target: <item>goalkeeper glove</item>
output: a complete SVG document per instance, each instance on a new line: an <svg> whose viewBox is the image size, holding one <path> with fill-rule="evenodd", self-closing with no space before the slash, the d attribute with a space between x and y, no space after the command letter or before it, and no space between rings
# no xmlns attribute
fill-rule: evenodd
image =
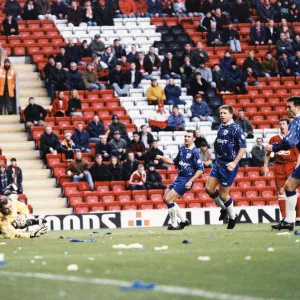
<svg viewBox="0 0 300 300"><path fill-rule="evenodd" d="M40 227L34 231L30 233L30 238L34 238L39 237L42 235L46 234L47 230L48 230L47 226L42 226Z"/></svg>

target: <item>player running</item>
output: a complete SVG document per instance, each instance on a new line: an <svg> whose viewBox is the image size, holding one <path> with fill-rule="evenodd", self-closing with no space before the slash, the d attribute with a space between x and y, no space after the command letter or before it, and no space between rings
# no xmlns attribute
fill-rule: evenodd
<svg viewBox="0 0 300 300"><path fill-rule="evenodd" d="M175 164L178 169L178 176L175 180L169 187L166 191L164 197L164 201L167 205L171 223L168 227L168 230L182 230L184 227L189 225L189 222L186 218L181 211L179 206L174 202L179 196L182 196L192 188L195 180L204 172L204 166L200 158L199 150L195 147L194 142L196 138L195 130L186 130L184 137L184 141L185 145L181 146L177 155L175 159L168 158L163 156L157 155L157 159L169 164ZM177 219L178 217L180 220L179 225Z"/></svg>
<svg viewBox="0 0 300 300"><path fill-rule="evenodd" d="M289 130L285 137L279 142L276 142L271 145L267 145L266 150L270 152L274 152L276 153L283 150L289 150L295 147L296 145L299 150L300 144L300 97L291 97L287 99L287 104L286 106L287 112L290 118L295 117L293 121L289 124ZM296 217L296 213L295 210L297 202L297 190L300 185L300 167L298 164L295 169L289 177L284 186L286 197L286 217L283 221L278 224L272 226L273 229L277 229L279 230L284 229L293 230Z"/></svg>
<svg viewBox="0 0 300 300"><path fill-rule="evenodd" d="M234 229L236 222L236 216L233 205L233 201L229 194L231 186L237 174L239 166L239 162L246 151L246 139L240 126L233 121L233 108L229 105L224 105L219 108L221 122L214 145L217 159L213 167L209 177L206 183L205 190L206 192L216 203L221 208L219 220L224 220L228 213L229 219L227 229ZM220 184L220 190L217 189L218 184Z"/></svg>
<svg viewBox="0 0 300 300"><path fill-rule="evenodd" d="M18 201L16 195L11 195L9 196L2 196L0 199L0 232L3 234L4 238L11 239L22 238L26 238L24 239L39 237L47 232L47 228L44 223L46 223L46 219L28 219L29 214L29 210L27 206L23 203ZM38 225L38 227L35 231L31 232L19 232L15 229L23 229L33 225Z"/></svg>
<svg viewBox="0 0 300 300"><path fill-rule="evenodd" d="M295 168L300 162L300 154L296 146L289 150L282 150L276 153L274 157L275 161L275 174L276 186L278 193L278 197L280 210L283 218L282 222L286 216L286 205L285 201L286 197L284 187L284 185ZM290 123L289 119L285 118L279 119L279 125L280 133L277 135L270 138L269 144L271 145L276 142L280 142L286 135L288 131L288 126ZM264 167L263 171L266 176L269 171L268 165L270 158L271 152L267 151L264 162ZM295 225L300 227L300 212L299 208L296 212L296 221ZM297 203L299 207L300 202L298 198Z"/></svg>

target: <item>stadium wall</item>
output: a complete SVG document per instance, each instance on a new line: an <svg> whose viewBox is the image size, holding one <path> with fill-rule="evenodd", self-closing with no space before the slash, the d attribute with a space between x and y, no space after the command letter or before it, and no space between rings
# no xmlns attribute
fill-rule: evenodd
<svg viewBox="0 0 300 300"><path fill-rule="evenodd" d="M49 230L71 230L90 229L125 228L152 227L159 227L166 226L169 221L168 210L144 210L142 211L132 211L110 212L70 215L49 215L44 217L48 220ZM278 206L258 206L256 207L236 207L236 212L238 215L238 223L247 223L251 224L262 223L269 223L278 222L280 219L280 212ZM220 225L224 223L218 220L219 216L219 208L201 208L197 209L183 209L191 223L191 225Z"/></svg>

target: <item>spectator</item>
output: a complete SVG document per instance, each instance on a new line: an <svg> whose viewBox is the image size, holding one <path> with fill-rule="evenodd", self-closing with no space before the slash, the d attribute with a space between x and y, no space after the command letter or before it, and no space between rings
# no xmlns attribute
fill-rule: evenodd
<svg viewBox="0 0 300 300"><path fill-rule="evenodd" d="M180 0L175 0L174 4L173 5L173 10L176 17L178 17L182 18L187 17L187 9L184 3Z"/></svg>
<svg viewBox="0 0 300 300"><path fill-rule="evenodd" d="M117 62L118 62L116 57L112 50L113 49L109 46L105 48L105 52L101 57L101 62L104 63L105 68L112 69L116 66Z"/></svg>
<svg viewBox="0 0 300 300"><path fill-rule="evenodd" d="M168 169L168 165L162 163L162 161L156 159L157 155L164 156L164 153L158 147L158 141L156 140L154 140L151 147L150 148L146 153L145 156L145 165L148 167L150 163L153 163L156 169L162 169L166 170Z"/></svg>
<svg viewBox="0 0 300 300"><path fill-rule="evenodd" d="M147 0L148 13L149 13L150 18L157 17L163 17L162 10L162 6L159 0Z"/></svg>
<svg viewBox="0 0 300 300"><path fill-rule="evenodd" d="M281 25L278 27L279 33L279 34L284 33L286 37L286 39L291 40L294 38L295 34L294 28L293 27L288 25L287 21L284 17L281 21Z"/></svg>
<svg viewBox="0 0 300 300"><path fill-rule="evenodd" d="M113 52L118 60L120 60L122 56L126 56L126 52L124 48L120 43L120 40L119 39L115 39L113 42L113 46L112 48Z"/></svg>
<svg viewBox="0 0 300 300"><path fill-rule="evenodd" d="M22 12L22 8L19 2L14 0L8 0L5 4L4 6L3 13L7 15L11 15L13 19L18 20L22 20L21 16Z"/></svg>
<svg viewBox="0 0 300 300"><path fill-rule="evenodd" d="M51 8L51 13L54 17L55 15L55 19L62 20L66 19L68 12L68 7L65 3L60 0L56 0L52 3Z"/></svg>
<svg viewBox="0 0 300 300"><path fill-rule="evenodd" d="M224 27L228 24L227 16L221 12L221 10L218 6L215 10L214 16L216 24L216 26L217 30L222 31L223 31Z"/></svg>
<svg viewBox="0 0 300 300"><path fill-rule="evenodd" d="M122 18L122 17L119 6L119 0L110 0L108 3L109 8L112 12L113 16L116 18Z"/></svg>
<svg viewBox="0 0 300 300"><path fill-rule="evenodd" d="M179 69L181 75L182 85L185 86L189 86L190 83L194 77L194 73L196 68L192 65L191 64L191 60L189 56L187 56L184 58L184 62L183 64Z"/></svg>
<svg viewBox="0 0 300 300"><path fill-rule="evenodd" d="M240 53L241 51L240 37L238 32L234 29L233 28L232 22L229 22L226 30L224 30L224 36L223 34L224 41L226 44L230 46L230 48L231 52L236 53ZM225 51L228 52L230 51Z"/></svg>
<svg viewBox="0 0 300 300"><path fill-rule="evenodd" d="M71 138L72 136L73 135L69 132L67 132L64 139L61 143L61 152L65 154L65 157L67 161L72 161L74 158L75 145Z"/></svg>
<svg viewBox="0 0 300 300"><path fill-rule="evenodd" d="M136 65L136 69L141 72L141 73L143 77L143 79L148 80L152 79L151 78L151 74L150 76L149 74L145 69L145 68L144 64L145 60L143 52L139 52L137 56ZM149 67L149 65L147 66ZM149 68L148 69L149 72Z"/></svg>
<svg viewBox="0 0 300 300"><path fill-rule="evenodd" d="M143 78L142 74L140 71L136 70L136 63L132 62L131 64L130 62L130 70L126 71L124 76L126 89L135 88L141 88L141 82Z"/></svg>
<svg viewBox="0 0 300 300"><path fill-rule="evenodd" d="M185 121L184 117L179 110L178 106L176 105L174 105L172 109L172 111L168 119L168 125L166 129L168 131L184 131L185 129Z"/></svg>
<svg viewBox="0 0 300 300"><path fill-rule="evenodd" d="M244 75L243 79L246 87L247 86L258 86L261 84L258 81L258 74L254 71L253 71L251 67L248 67L246 71L244 72L243 77Z"/></svg>
<svg viewBox="0 0 300 300"><path fill-rule="evenodd" d="M198 128L195 133L196 133L196 138L194 143L197 149L198 147L198 149L203 145L208 144L206 140L201 134L200 130Z"/></svg>
<svg viewBox="0 0 300 300"><path fill-rule="evenodd" d="M93 63L89 62L89 64L88 62L86 68L83 72L82 75L83 83L85 88L90 91L95 90L104 90L105 88L104 84L100 83L97 73L93 71L94 67Z"/></svg>
<svg viewBox="0 0 300 300"><path fill-rule="evenodd" d="M109 168L105 163L104 165L101 154L97 154L94 163L90 169L90 173L94 182L99 181L109 181L111 180L111 176Z"/></svg>
<svg viewBox="0 0 300 300"><path fill-rule="evenodd" d="M254 145L251 151L252 159L252 165L255 166L260 167L264 166L264 161L266 153L266 149L264 145L263 144L263 139L261 138L257 138L256 141L256 145Z"/></svg>
<svg viewBox="0 0 300 300"><path fill-rule="evenodd" d="M262 61L261 66L262 66L262 70L264 73L266 77L276 77L278 74L278 68L276 59L272 57L272 53L271 52L267 52L265 56Z"/></svg>
<svg viewBox="0 0 300 300"><path fill-rule="evenodd" d="M300 51L300 35L297 34L295 37L295 40L291 43L293 48L293 52L296 53L298 51Z"/></svg>
<svg viewBox="0 0 300 300"><path fill-rule="evenodd" d="M166 100L166 96L162 87L158 85L157 79L151 79L151 85L147 90L147 98L149 105L156 105L160 102L164 102Z"/></svg>
<svg viewBox="0 0 300 300"><path fill-rule="evenodd" d="M77 65L74 61L70 65L70 69L68 73L67 84L68 85L70 89L74 90L74 89L78 90L82 90L84 86L83 85L83 81L81 72L78 70Z"/></svg>
<svg viewBox="0 0 300 300"><path fill-rule="evenodd" d="M52 103L52 115L55 117L64 117L68 108L68 101L64 96L64 92L62 91L58 91L57 94L57 96Z"/></svg>
<svg viewBox="0 0 300 300"><path fill-rule="evenodd" d="M169 0L159 0L160 3L162 7L162 15L165 16L172 16L173 14L173 1ZM149 17L149 12L148 15Z"/></svg>
<svg viewBox="0 0 300 300"><path fill-rule="evenodd" d="M127 143L125 139L121 138L120 132L118 131L114 131L113 136L113 137L110 142L110 143L112 147L112 154L116 156L120 159L123 160L125 157L127 150Z"/></svg>
<svg viewBox="0 0 300 300"><path fill-rule="evenodd" d="M197 94L205 95L207 91L208 87L208 84L205 79L202 78L201 73L196 73L194 78L191 82L190 87L190 93L193 97Z"/></svg>
<svg viewBox="0 0 300 300"><path fill-rule="evenodd" d="M18 167L16 158L11 158L11 164L7 169L8 185L13 184L17 185L17 193L19 194L23 194L23 185L22 187L23 178L22 171L20 167Z"/></svg>
<svg viewBox="0 0 300 300"><path fill-rule="evenodd" d="M54 100L55 96L55 91L58 90L69 90L68 81L67 83L68 77L68 72L63 69L62 68L62 63L60 62L56 62L55 66L55 70L51 73L51 75L49 79L49 93L52 100Z"/></svg>
<svg viewBox="0 0 300 300"><path fill-rule="evenodd" d="M136 3L132 0L119 0L119 6L121 14L123 18L132 18L136 17L137 9Z"/></svg>
<svg viewBox="0 0 300 300"><path fill-rule="evenodd" d="M197 66L201 63L200 62L204 60L205 63L209 61L209 56L205 49L203 49L203 47L202 42L199 42L199 40L196 44L196 49L195 49L189 54L193 57L193 61L195 61L195 65Z"/></svg>
<svg viewBox="0 0 300 300"><path fill-rule="evenodd" d="M0 195L4 195L4 191L8 185L8 176L5 165L0 165Z"/></svg>
<svg viewBox="0 0 300 300"><path fill-rule="evenodd" d="M252 44L255 45L263 45L265 42L266 37L265 36L265 28L261 26L260 21L258 20L255 21L255 26L252 26L250 32L250 39Z"/></svg>
<svg viewBox="0 0 300 300"><path fill-rule="evenodd" d="M49 3L48 0L36 0L36 7L38 15L38 19L41 20L55 20L56 18L51 13L51 8Z"/></svg>
<svg viewBox="0 0 300 300"><path fill-rule="evenodd" d="M53 55L51 55L48 57L48 61L44 67L44 74L45 84L47 88L49 88L50 82L50 78L52 74L55 70L56 69L55 64L55 60Z"/></svg>
<svg viewBox="0 0 300 300"><path fill-rule="evenodd" d="M68 44L65 48L65 53L71 63L74 62L78 65L84 65L84 64L81 60L81 50L79 45L74 44L74 42L73 38L68 38Z"/></svg>
<svg viewBox="0 0 300 300"><path fill-rule="evenodd" d="M239 110L238 113L238 119L236 121L237 124L242 128L244 136L247 138L245 139L250 139L254 138L253 132L253 128L251 122L247 119L245 117L244 112L243 110Z"/></svg>
<svg viewBox="0 0 300 300"><path fill-rule="evenodd" d="M125 87L125 82L124 73L121 68L121 64L117 64L114 69L110 72L109 77L109 82L110 86L116 93L118 97L121 96L125 97L128 96L129 96L129 89L128 85L126 86Z"/></svg>
<svg viewBox="0 0 300 300"><path fill-rule="evenodd" d="M135 0L136 8L137 6L137 11L136 16L139 17L149 17L149 13L146 11L148 11L147 2L144 0Z"/></svg>
<svg viewBox="0 0 300 300"><path fill-rule="evenodd" d="M293 72L294 66L294 65L292 61L288 58L287 54L283 53L279 59L278 62L278 66L279 74L281 77L284 76L294 76L294 70Z"/></svg>
<svg viewBox="0 0 300 300"><path fill-rule="evenodd" d="M160 174L155 170L155 166L154 163L150 162L147 167L148 167L147 175L146 180L146 185L147 189L164 189L168 188L166 186L162 184L162 178Z"/></svg>
<svg viewBox="0 0 300 300"><path fill-rule="evenodd" d="M198 31L202 31L209 32L211 30L211 26L212 22L216 22L215 18L212 16L211 11L207 11L205 14L205 15L201 20L198 29Z"/></svg>
<svg viewBox="0 0 300 300"><path fill-rule="evenodd" d="M4 58L4 64L5 65L0 68L0 115L4 114L6 115L7 114L11 115L13 114L15 109L14 110L15 84L15 72L13 68L10 63L10 61L7 57L5 60Z"/></svg>
<svg viewBox="0 0 300 300"><path fill-rule="evenodd" d="M254 55L254 52L255 51L251 50L248 52L248 56L244 61L242 65L242 71L244 72L250 67L253 71L253 72L257 73L258 76L262 74L261 73L262 69L261 65L259 61ZM261 75L263 76L265 75L263 74Z"/></svg>
<svg viewBox="0 0 300 300"><path fill-rule="evenodd" d="M82 111L81 113L82 107L82 103L79 97L78 91L74 89L70 92L70 95L68 103L68 107L67 112L66 111L67 116L76 117L81 117L82 115Z"/></svg>
<svg viewBox="0 0 300 300"><path fill-rule="evenodd" d="M294 62L294 69L293 67L294 75L296 76L300 76L300 50L296 52L296 54Z"/></svg>
<svg viewBox="0 0 300 300"><path fill-rule="evenodd" d="M274 20L270 20L268 23L268 27L265 28L266 44L271 45L275 44L277 40L278 32L277 28L275 27L274 26Z"/></svg>
<svg viewBox="0 0 300 300"><path fill-rule="evenodd" d="M92 57L92 51L87 42L87 40L83 40L80 47L81 52L81 56L84 57ZM95 53L94 55L96 55Z"/></svg>
<svg viewBox="0 0 300 300"><path fill-rule="evenodd" d="M93 10L91 3L91 1L86 1L83 10L83 22L87 23L88 26L97 26L97 22L96 22Z"/></svg>
<svg viewBox="0 0 300 300"><path fill-rule="evenodd" d="M198 94L195 96L195 100L191 107L191 111L192 115L191 120L194 122L198 122L205 121L214 122L213 116L212 118L210 115L210 111L209 107L205 101L203 101L202 96L203 95Z"/></svg>
<svg viewBox="0 0 300 300"><path fill-rule="evenodd" d="M273 20L275 15L275 11L273 7L273 6L270 5L270 1L269 0L265 0L263 5L261 2L258 8L259 13L261 22L267 23L268 22L271 20Z"/></svg>
<svg viewBox="0 0 300 300"><path fill-rule="evenodd" d="M77 6L77 2L73 0L72 0L71 4L68 10L67 18L68 26L72 25L77 27L78 25L79 27L82 22L82 13L81 9Z"/></svg>
<svg viewBox="0 0 300 300"><path fill-rule="evenodd" d="M187 103L183 100L180 100L181 92L181 88L178 86L174 84L174 80L175 79L171 78L168 80L168 84L165 86L164 91L164 92L166 96L166 104L171 105L175 105L173 104L179 105L181 104L184 105Z"/></svg>
<svg viewBox="0 0 300 300"><path fill-rule="evenodd" d="M98 26L113 26L113 11L110 6L109 3L110 2L103 1L99 1L99 5L96 5L95 12L95 19Z"/></svg>
<svg viewBox="0 0 300 300"><path fill-rule="evenodd" d="M216 5L214 1L212 0L206 0L208 1L204 1L203 6L202 8L204 13L206 14L208 12L214 12L216 8Z"/></svg>
<svg viewBox="0 0 300 300"><path fill-rule="evenodd" d="M98 115L94 115L93 120L88 123L87 130L90 139L89 140L90 143L96 143L100 142L100 136L104 134L104 128L103 124L99 121L99 117Z"/></svg>
<svg viewBox="0 0 300 300"><path fill-rule="evenodd" d="M200 156L200 157L203 163L205 168L211 168L213 163L212 156L212 154L208 147L208 144L202 144L200 147L200 152L199 150Z"/></svg>
<svg viewBox="0 0 300 300"><path fill-rule="evenodd" d="M180 79L179 70L179 63L173 56L172 52L170 51L169 51L166 56L166 58L162 61L161 66L161 78L164 79L169 79L171 78L176 79Z"/></svg>
<svg viewBox="0 0 300 300"><path fill-rule="evenodd" d="M94 40L90 43L89 47L92 52L92 54L95 54L100 57L104 54L105 46L105 44L100 40L100 36L101 35L97 34L94 36Z"/></svg>
<svg viewBox="0 0 300 300"><path fill-rule="evenodd" d="M2 23L3 33L6 36L19 35L18 24L16 20L11 16L13 15L7 14L6 18L4 19Z"/></svg>
<svg viewBox="0 0 300 300"><path fill-rule="evenodd" d="M87 132L88 131L83 130L83 125L80 123L77 124L77 130L76 128L72 136L72 139L75 145L75 151L79 151L85 153L89 153L91 152L89 148L89 136Z"/></svg>
<svg viewBox="0 0 300 300"><path fill-rule="evenodd" d="M107 161L111 158L113 149L110 143L107 143L107 136L105 135L101 135L100 137L100 141L96 144L95 151L96 154L101 154L103 159L103 160Z"/></svg>
<svg viewBox="0 0 300 300"><path fill-rule="evenodd" d="M133 44L131 46L131 52L129 52L127 56L127 60L129 63L134 62L136 62L138 58L138 53L136 49L136 45L134 44Z"/></svg>
<svg viewBox="0 0 300 300"><path fill-rule="evenodd" d="M184 63L185 62L185 58L187 55L190 59L190 63L194 66L196 66L196 64L198 61L199 60L195 60L195 57L192 52L191 44L188 42L189 43L185 43L184 47L184 51L182 57L181 55L181 59L180 63Z"/></svg>
<svg viewBox="0 0 300 300"><path fill-rule="evenodd" d="M226 94L230 93L229 91L230 85L229 87L229 82L227 79L227 77L226 72L225 72L221 70L219 65L217 64L215 64L213 68L212 74L213 82L215 82L218 90L221 94Z"/></svg>
<svg viewBox="0 0 300 300"><path fill-rule="evenodd" d="M82 153L78 150L75 155L75 160L71 162L67 169L67 174L69 177L73 177L73 182L86 181L87 181L89 186L92 191L94 190L94 185L92 177L89 171L89 165L87 161L83 159L82 158Z"/></svg>
<svg viewBox="0 0 300 300"><path fill-rule="evenodd" d="M122 56L119 63L121 66L123 72L128 71L130 68L130 64L131 63L127 62L127 58L126 56Z"/></svg>
<svg viewBox="0 0 300 300"><path fill-rule="evenodd" d="M241 94L245 94L247 93L245 85L243 80L243 76L242 71L241 69L237 67L237 65L235 61L234 60L231 64L231 67L229 71L227 71L227 78L229 82L228 83L230 87L230 89L234 91L236 94L243 93Z"/></svg>
<svg viewBox="0 0 300 300"><path fill-rule="evenodd" d="M164 108L164 103L160 102L159 104L158 102L158 109L157 109L155 114L154 117L149 118L149 122L152 131L159 131L163 130L167 127L169 114L168 113Z"/></svg>
<svg viewBox="0 0 300 300"><path fill-rule="evenodd" d="M144 70L150 75L151 75L153 71L157 71L160 68L161 62L158 56L158 55L155 54L155 48L152 46L150 46L149 51L147 55L145 55L144 62Z"/></svg>
<svg viewBox="0 0 300 300"><path fill-rule="evenodd" d="M223 40L221 31L220 31L216 29L216 24L215 22L211 22L211 29L208 33L207 38L207 42L209 46L222 46L223 44Z"/></svg>
<svg viewBox="0 0 300 300"><path fill-rule="evenodd" d="M101 72L106 69L108 68L107 64L102 61L101 62L102 55L101 58L96 55L97 54L92 54L92 63L94 67L93 69L97 74L97 72Z"/></svg>
<svg viewBox="0 0 300 300"><path fill-rule="evenodd" d="M32 97L30 97L29 100L29 105L25 108L24 113L24 114L26 125L27 130L30 132L31 127L34 126L44 126L46 125L44 121L47 115L47 112L42 106L35 104L35 99Z"/></svg>
<svg viewBox="0 0 300 300"><path fill-rule="evenodd" d="M200 16L203 17L204 15L202 11L202 8L203 2L199 2L198 0L186 0L186 7L188 12L188 16L191 17L196 17Z"/></svg>
<svg viewBox="0 0 300 300"><path fill-rule="evenodd" d="M242 0L236 0L236 3L234 4L233 5L229 12L230 12L231 19L233 22L234 23L252 23L252 19L250 17L250 10L247 2L242 2Z"/></svg>
<svg viewBox="0 0 300 300"><path fill-rule="evenodd" d="M66 72L67 71L68 71L69 66L71 62L69 58L66 54L66 51L64 46L60 46L59 49L59 53L56 55L55 60L57 62L61 62L62 66Z"/></svg>
<svg viewBox="0 0 300 300"><path fill-rule="evenodd" d="M112 156L110 160L109 165L108 165L111 176L111 180L114 181L118 181L123 179L123 170L122 165L121 165L119 160L116 156Z"/></svg>
<svg viewBox="0 0 300 300"><path fill-rule="evenodd" d="M220 67L222 71L226 72L230 70L233 62L235 61L231 56L230 52L227 50L225 50L224 53L224 57L220 59Z"/></svg>
<svg viewBox="0 0 300 300"><path fill-rule="evenodd" d="M136 159L135 158L133 153L131 152L129 152L126 159L123 164L123 180L129 180L131 175L137 170L139 163L140 162Z"/></svg>
<svg viewBox="0 0 300 300"><path fill-rule="evenodd" d="M141 141L140 136L138 132L133 132L133 139L130 141L128 149L129 151L134 153L135 158L139 160L143 160L144 159L144 155L146 150L144 143Z"/></svg>
<svg viewBox="0 0 300 300"><path fill-rule="evenodd" d="M291 42L287 40L285 35L284 33L280 33L280 37L278 41L277 39L276 46L276 53L277 57L278 57L283 54L285 54L288 56L292 55L293 53L293 48Z"/></svg>
<svg viewBox="0 0 300 300"><path fill-rule="evenodd" d="M27 0L23 8L23 12L22 17L24 20L37 20L38 18L38 14L35 2L32 0Z"/></svg>
<svg viewBox="0 0 300 300"><path fill-rule="evenodd" d="M112 114L112 122L109 126L109 134L111 139L116 131L118 131L120 134L122 139L124 139L127 141L128 141L128 137L126 128L125 124L119 121L119 119L118 115L114 114L113 116Z"/></svg>
<svg viewBox="0 0 300 300"><path fill-rule="evenodd" d="M206 66L206 65L203 60L203 62L201 62L199 68L197 68L195 72L198 73L200 73L202 78L211 86L209 87L216 88L216 84L217 83L213 82L212 76L212 72L210 68Z"/></svg>
<svg viewBox="0 0 300 300"><path fill-rule="evenodd" d="M41 136L40 139L40 144L41 156L46 167L47 163L46 155L49 153L54 154L56 154L59 152L60 152L61 145L57 135L56 134L52 132L52 127L50 126L46 126L45 131Z"/></svg>
<svg viewBox="0 0 300 300"><path fill-rule="evenodd" d="M295 3L291 2L293 3L290 3L289 12L289 22L299 22L299 10Z"/></svg>
<svg viewBox="0 0 300 300"><path fill-rule="evenodd" d="M149 132L148 131L147 125L142 125L141 127L141 131L139 133L140 138L144 145L147 151L151 146L152 144L154 139L152 134Z"/></svg>
<svg viewBox="0 0 300 300"><path fill-rule="evenodd" d="M129 180L129 186L130 190L145 190L146 188L146 173L142 164L140 164L139 163L138 168L135 172L133 172Z"/></svg>

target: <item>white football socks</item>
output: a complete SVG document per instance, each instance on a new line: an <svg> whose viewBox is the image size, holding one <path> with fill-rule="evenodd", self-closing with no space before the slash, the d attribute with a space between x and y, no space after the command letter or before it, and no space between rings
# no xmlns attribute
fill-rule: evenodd
<svg viewBox="0 0 300 300"><path fill-rule="evenodd" d="M233 201L231 197L229 200L224 203L224 205L226 209L229 216L229 218L234 219L235 219L236 216L235 211L233 204Z"/></svg>
<svg viewBox="0 0 300 300"><path fill-rule="evenodd" d="M176 206L172 206L174 207L168 208L168 212L170 217L171 223L172 226L176 228L178 226L177 217L176 210Z"/></svg>
<svg viewBox="0 0 300 300"><path fill-rule="evenodd" d="M174 202L176 210L176 216L179 218L181 222L185 222L187 220L180 208L177 203Z"/></svg>
<svg viewBox="0 0 300 300"><path fill-rule="evenodd" d="M295 210L297 202L297 194L294 195L286 197L286 216L285 221L289 223L295 223L296 216L296 212Z"/></svg>
<svg viewBox="0 0 300 300"><path fill-rule="evenodd" d="M227 209L226 208L223 201L222 200L219 195L215 198L214 199L214 200L219 207L223 209Z"/></svg>

